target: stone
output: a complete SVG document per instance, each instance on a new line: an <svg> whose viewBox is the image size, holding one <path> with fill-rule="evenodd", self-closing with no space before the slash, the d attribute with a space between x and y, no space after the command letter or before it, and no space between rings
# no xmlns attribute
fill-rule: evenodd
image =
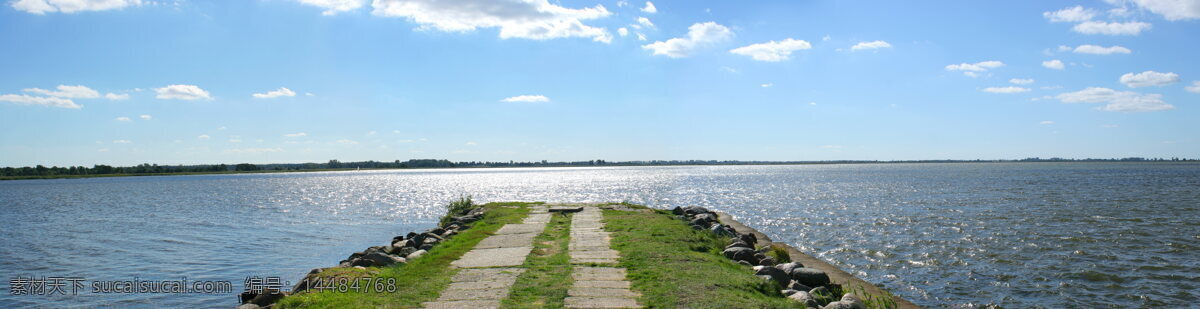
<svg viewBox="0 0 1200 309"><path fill-rule="evenodd" d="M827 285L831 282L827 274L823 271L813 268L802 267L793 269L790 273L791 277L798 282L805 285L814 287Z"/></svg>
<svg viewBox="0 0 1200 309"><path fill-rule="evenodd" d="M809 294L815 299L816 299L819 304L824 305L834 301L832 293L829 290L822 286L823 287L816 287L809 291Z"/></svg>
<svg viewBox="0 0 1200 309"><path fill-rule="evenodd" d="M792 281L788 273L782 271L773 267L767 266L756 266L752 268L755 272L755 275L760 277L766 279L770 280L776 283L781 287L785 287Z"/></svg>
<svg viewBox="0 0 1200 309"><path fill-rule="evenodd" d="M722 225L718 224L713 224L710 230L720 236L732 236L737 234L732 229L727 226Z"/></svg>
<svg viewBox="0 0 1200 309"><path fill-rule="evenodd" d="M812 290L812 288L803 284L800 283L793 280L787 286L788 289L792 289L795 290L808 292L808 291Z"/></svg>
<svg viewBox="0 0 1200 309"><path fill-rule="evenodd" d="M425 244L421 246L418 248L421 250L427 251L431 250L434 246L434 244Z"/></svg>
<svg viewBox="0 0 1200 309"><path fill-rule="evenodd" d="M773 257L767 257L762 259L761 259L759 264L765 266L773 266L777 263Z"/></svg>
<svg viewBox="0 0 1200 309"><path fill-rule="evenodd" d="M782 270L790 275L795 268L800 268L804 267L801 263L795 262L788 262L790 263L786 263L775 265L775 268Z"/></svg>
<svg viewBox="0 0 1200 309"><path fill-rule="evenodd" d="M418 258L427 252L426 250L417 250L413 252L406 256L407 259L410 260Z"/></svg>
<svg viewBox="0 0 1200 309"><path fill-rule="evenodd" d="M706 226L710 226L710 221L705 220L700 218L695 218L697 219L693 219L690 221L690 225Z"/></svg>
<svg viewBox="0 0 1200 309"><path fill-rule="evenodd" d="M865 303L860 300L856 295L847 293L843 295L843 296L839 302L842 303L849 303L851 306L851 308L860 309L866 309Z"/></svg>
<svg viewBox="0 0 1200 309"><path fill-rule="evenodd" d="M404 258L387 254L386 253L375 251L377 252L372 252L360 258L360 260L369 260L372 262L372 266L389 266L393 264L400 263L405 263L406 261Z"/></svg>
<svg viewBox="0 0 1200 309"><path fill-rule="evenodd" d="M757 238L754 234L750 233L747 233L743 234L738 234L737 238L742 241L751 244L756 244L757 242Z"/></svg>
<svg viewBox="0 0 1200 309"><path fill-rule="evenodd" d="M673 214L678 215L684 215L685 213L682 207L677 206L671 210Z"/></svg>
<svg viewBox="0 0 1200 309"><path fill-rule="evenodd" d="M692 220L702 220L708 222L712 222L717 221L717 217L711 214L707 213L703 213L701 214L695 215Z"/></svg>
<svg viewBox="0 0 1200 309"><path fill-rule="evenodd" d="M865 304L843 301L838 301L836 302L832 302L821 308L823 309L866 309Z"/></svg>
<svg viewBox="0 0 1200 309"><path fill-rule="evenodd" d="M258 309L263 308L255 304L243 304L235 308L239 309Z"/></svg>
<svg viewBox="0 0 1200 309"><path fill-rule="evenodd" d="M752 267L756 265L754 265L747 261L743 261L745 260L741 261L737 261L737 263L743 265Z"/></svg>
<svg viewBox="0 0 1200 309"><path fill-rule="evenodd" d="M752 246L744 242L738 241L736 241L725 247L725 249L736 248L752 248Z"/></svg>
<svg viewBox="0 0 1200 309"><path fill-rule="evenodd" d="M725 257L735 261L745 261L753 263L752 259L754 259L754 250L749 248L739 247L736 247L723 250L723 254Z"/></svg>
<svg viewBox="0 0 1200 309"><path fill-rule="evenodd" d="M800 292L800 291L789 289L784 289L786 290L781 290L781 294L782 294L786 297L790 296L796 293Z"/></svg>
<svg viewBox="0 0 1200 309"><path fill-rule="evenodd" d="M704 213L708 213L712 212L703 207L697 206L690 206L684 208L685 214L690 215L694 215Z"/></svg>
<svg viewBox="0 0 1200 309"><path fill-rule="evenodd" d="M350 261L350 265L353 267L368 267L373 266L374 261L367 259L360 258L356 258Z"/></svg>
<svg viewBox="0 0 1200 309"><path fill-rule="evenodd" d="M787 297L788 298L801 303L808 307L819 307L819 304L817 302L808 292L799 291Z"/></svg>

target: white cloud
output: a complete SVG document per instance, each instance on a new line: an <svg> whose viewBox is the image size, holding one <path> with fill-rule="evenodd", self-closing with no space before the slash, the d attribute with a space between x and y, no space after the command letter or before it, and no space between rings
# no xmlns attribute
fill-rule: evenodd
<svg viewBox="0 0 1200 309"><path fill-rule="evenodd" d="M1174 21L1200 18L1200 1L1192 0L1131 0L1142 8L1161 15L1166 19L1170 21Z"/></svg>
<svg viewBox="0 0 1200 309"><path fill-rule="evenodd" d="M520 96L515 96L502 99L501 102L527 102L531 103L538 102L548 102L551 100L547 97L542 95L518 95Z"/></svg>
<svg viewBox="0 0 1200 309"><path fill-rule="evenodd" d="M297 0L301 3L322 8L326 10L322 12L322 15L329 16L338 14L338 13L351 11L359 8L363 6L365 0Z"/></svg>
<svg viewBox="0 0 1200 309"><path fill-rule="evenodd" d="M208 92L194 85L181 85L177 84L175 85L170 85L160 88L156 88L155 90L157 94L155 98L162 99L194 100L207 99L211 99L211 98Z"/></svg>
<svg viewBox="0 0 1200 309"><path fill-rule="evenodd" d="M336 142L340 144L353 145L359 144L359 142L352 140L346 139L342 139L337 141Z"/></svg>
<svg viewBox="0 0 1200 309"><path fill-rule="evenodd" d="M612 14L601 4L590 8L572 9L552 4L547 0L497 1L465 0L374 0L372 4L374 15L388 17L403 17L420 25L422 30L433 29L450 32L461 32L470 31L480 28L499 28L499 37L503 39L518 38L541 40L576 37L591 38L595 41L609 43L612 37L605 28L586 25L581 21L602 18Z"/></svg>
<svg viewBox="0 0 1200 309"><path fill-rule="evenodd" d="M238 154L243 153L255 154L256 153L268 153L281 152L284 150L281 148L243 148L239 149L231 149L223 151L226 153Z"/></svg>
<svg viewBox="0 0 1200 309"><path fill-rule="evenodd" d="M767 88L772 87L773 85L773 83L764 83L766 84L761 84L760 87Z"/></svg>
<svg viewBox="0 0 1200 309"><path fill-rule="evenodd" d="M285 87L281 87L281 88L263 93L256 93L252 94L252 97L262 99L266 99L279 97L284 96L291 97L296 95L295 92Z"/></svg>
<svg viewBox="0 0 1200 309"><path fill-rule="evenodd" d="M1051 125L1055 123L1056 122L1052 121L1046 120L1047 121L1042 121L1038 123L1041 125Z"/></svg>
<svg viewBox="0 0 1200 309"><path fill-rule="evenodd" d="M812 45L807 41L788 38L778 42L772 40L768 42L749 45L730 50L731 53L745 56L749 56L753 59L759 61L776 62L789 59L792 52L796 50L805 50L810 49Z"/></svg>
<svg viewBox="0 0 1200 309"><path fill-rule="evenodd" d="M637 20L638 24L642 26L649 27L655 27L655 26L648 18L644 17L638 17Z"/></svg>
<svg viewBox="0 0 1200 309"><path fill-rule="evenodd" d="M880 40L868 42L860 42L850 48L851 51L865 50L872 49L892 48L892 45L884 41Z"/></svg>
<svg viewBox="0 0 1200 309"><path fill-rule="evenodd" d="M144 114L139 116L139 118L143 120L151 120L152 118L152 116L150 115Z"/></svg>
<svg viewBox="0 0 1200 309"><path fill-rule="evenodd" d="M1175 83L1180 81L1179 75L1172 72L1164 73L1153 71L1147 71L1135 74L1133 73L1127 73L1121 76L1119 81L1129 87L1134 88L1152 86L1163 86Z"/></svg>
<svg viewBox="0 0 1200 309"><path fill-rule="evenodd" d="M636 33L636 35L639 41L646 41L647 39L645 35L641 33Z"/></svg>
<svg viewBox="0 0 1200 309"><path fill-rule="evenodd" d="M113 140L112 143L117 144L130 144L133 142L129 140Z"/></svg>
<svg viewBox="0 0 1200 309"><path fill-rule="evenodd" d="M1098 109L1104 111L1127 112L1140 112L1161 111L1174 109L1174 106L1163 102L1161 94L1145 94L1129 91L1117 91L1112 89L1095 87L1090 87L1080 91L1059 94L1055 97L1064 103L1108 103Z"/></svg>
<svg viewBox="0 0 1200 309"><path fill-rule="evenodd" d="M1052 22L1081 22L1090 20L1096 16L1096 10L1088 9L1079 6L1065 8L1054 12L1044 12L1043 16Z"/></svg>
<svg viewBox="0 0 1200 309"><path fill-rule="evenodd" d="M1065 67L1064 63L1060 60L1055 59L1053 60L1043 61L1041 66L1048 68L1058 70L1063 70Z"/></svg>
<svg viewBox="0 0 1200 309"><path fill-rule="evenodd" d="M80 85L71 86L65 85L60 85L56 87L57 91L48 90L37 88L27 88L22 90L25 92L30 92L55 97L74 99L87 99L100 97L100 93L88 87Z"/></svg>
<svg viewBox="0 0 1200 309"><path fill-rule="evenodd" d="M1132 52L1129 49L1121 46L1117 46L1105 47L1094 45L1081 45L1072 50L1076 53L1095 54L1099 55L1120 54L1128 54Z"/></svg>
<svg viewBox="0 0 1200 309"><path fill-rule="evenodd" d="M201 139L205 140L210 139L210 136L206 134L202 134L196 137L199 139Z"/></svg>
<svg viewBox="0 0 1200 309"><path fill-rule="evenodd" d="M657 13L657 10L655 6L652 2L647 1L645 5L641 10L643 12L652 14Z"/></svg>
<svg viewBox="0 0 1200 309"><path fill-rule="evenodd" d="M628 29L624 27L622 27L617 30L617 31L620 36L623 37L627 36L629 33Z"/></svg>
<svg viewBox="0 0 1200 309"><path fill-rule="evenodd" d="M653 55L664 55L671 58L679 58L686 57L691 53L698 49L710 46L729 39L734 35L730 29L714 22L707 22L703 23L696 23L690 26L687 37L677 38L673 38L666 41L657 41L653 43L641 46L644 49L651 50Z"/></svg>
<svg viewBox="0 0 1200 309"><path fill-rule="evenodd" d="M114 119L117 121L126 122L128 122L133 121L128 117L118 117Z"/></svg>
<svg viewBox="0 0 1200 309"><path fill-rule="evenodd" d="M316 95L310 92L306 92L305 95L305 96L312 97Z"/></svg>
<svg viewBox="0 0 1200 309"><path fill-rule="evenodd" d="M1059 52L1070 51L1074 48L1065 45L1061 45L1057 47L1057 49Z"/></svg>
<svg viewBox="0 0 1200 309"><path fill-rule="evenodd" d="M1185 87L1185 90L1189 92L1196 93L1200 93L1200 81L1193 81L1192 85L1190 86Z"/></svg>
<svg viewBox="0 0 1200 309"><path fill-rule="evenodd" d="M286 137L291 138L300 137L304 137L308 135L304 132L297 132L299 133L285 134L282 136Z"/></svg>
<svg viewBox="0 0 1200 309"><path fill-rule="evenodd" d="M1008 81L1011 83L1021 85L1025 85L1029 84L1034 83L1034 79L1025 79L1013 78Z"/></svg>
<svg viewBox="0 0 1200 309"><path fill-rule="evenodd" d="M223 126L219 127L218 126L217 130L222 131L227 129L227 127Z"/></svg>
<svg viewBox="0 0 1200 309"><path fill-rule="evenodd" d="M464 144L467 146L474 146L479 145L475 142L473 141L469 141Z"/></svg>
<svg viewBox="0 0 1200 309"><path fill-rule="evenodd" d="M971 77L979 77L977 72L981 72L1000 67L1004 65L1002 62L993 60L991 61L984 61L976 63L964 63L947 65L944 69L951 71L963 71L964 75Z"/></svg>
<svg viewBox="0 0 1200 309"><path fill-rule="evenodd" d="M239 143L243 141L240 139L235 138L227 140L231 143Z"/></svg>
<svg viewBox="0 0 1200 309"><path fill-rule="evenodd" d="M19 11L40 15L47 13L59 12L67 14L84 11L99 11L115 9L120 9L129 6L138 6L142 4L143 0L17 0L11 2L11 7Z"/></svg>
<svg viewBox="0 0 1200 309"><path fill-rule="evenodd" d="M1073 31L1085 34L1121 35L1138 35L1142 31L1150 28L1151 24L1140 22L1113 22L1087 21L1076 25L1072 29Z"/></svg>
<svg viewBox="0 0 1200 309"><path fill-rule="evenodd" d="M621 1L617 1L616 5L618 6L616 7L625 7L629 5L627 1L623 0L619 0Z"/></svg>
<svg viewBox="0 0 1200 309"><path fill-rule="evenodd" d="M107 93L104 97L109 100L125 100L130 98L129 94L124 94Z"/></svg>
<svg viewBox="0 0 1200 309"><path fill-rule="evenodd" d="M21 94L2 94L0 97L0 102L8 102L20 105L40 105L54 107L76 109L82 108L82 105L77 104L69 99L54 97L38 97Z"/></svg>
<svg viewBox="0 0 1200 309"><path fill-rule="evenodd" d="M982 90L982 91L992 93L1008 94L1017 93L1021 93L1030 91L1030 89L1021 87L1011 86L1005 87L989 87Z"/></svg>

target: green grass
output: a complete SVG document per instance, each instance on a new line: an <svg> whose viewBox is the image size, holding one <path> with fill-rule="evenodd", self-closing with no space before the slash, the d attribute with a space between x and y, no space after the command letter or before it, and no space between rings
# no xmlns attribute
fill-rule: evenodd
<svg viewBox="0 0 1200 309"><path fill-rule="evenodd" d="M623 255L618 266L625 268L634 290L642 294L638 302L650 308L803 308L802 304L783 298L776 284L765 281L755 276L748 266L740 265L720 255L728 240L708 232L694 230L666 211L653 211L641 206L633 206L642 210L636 211L604 211L606 229L612 233L612 247Z"/></svg>
<svg viewBox="0 0 1200 309"><path fill-rule="evenodd" d="M397 288L393 293L377 293L373 291L340 293L332 291L306 292L284 298L275 308L418 308L421 303L434 300L449 284L457 270L448 266L472 248L483 239L491 235L505 224L518 223L528 214L530 203L492 203L481 206L490 208L483 219L473 224L472 228L465 230L445 242L434 247L429 253L406 264L380 268L368 268L373 271L364 272L341 269L333 269L322 272L321 276L346 276L351 273L360 272L359 276L372 276L385 279L395 279Z"/></svg>
<svg viewBox="0 0 1200 309"><path fill-rule="evenodd" d="M470 195L462 195L458 200L450 202L447 206L447 213L439 220L439 226L444 226L448 223L455 217L465 215L472 210L475 206Z"/></svg>
<svg viewBox="0 0 1200 309"><path fill-rule="evenodd" d="M509 297L502 302L502 308L562 308L572 281L570 276L571 270L568 250L571 216L555 214L542 234L534 239L534 249L523 265L527 269L517 280L511 289Z"/></svg>

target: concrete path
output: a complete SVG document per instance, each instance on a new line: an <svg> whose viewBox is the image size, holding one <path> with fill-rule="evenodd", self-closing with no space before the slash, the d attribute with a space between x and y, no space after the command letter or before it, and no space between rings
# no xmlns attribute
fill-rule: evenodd
<svg viewBox="0 0 1200 309"><path fill-rule="evenodd" d="M462 268L452 279L451 283L436 301L424 303L425 308L499 308L501 300L507 297L510 289L518 277L526 269L515 267L523 264L527 256L532 250L533 238L542 233L550 219L547 206L533 206L530 213L521 224L509 224L502 227L495 234L484 239L459 259L451 263L451 267Z"/></svg>
<svg viewBox="0 0 1200 309"><path fill-rule="evenodd" d="M610 267L592 267L575 265L572 273L573 285L568 291L568 297L564 300L565 308L641 308L636 299L639 295L629 289L631 283L626 280L626 272L624 268ZM611 249L609 233L604 231L601 210L597 207L584 207L582 211L573 215L569 247L570 260L572 264L616 264L620 253Z"/></svg>

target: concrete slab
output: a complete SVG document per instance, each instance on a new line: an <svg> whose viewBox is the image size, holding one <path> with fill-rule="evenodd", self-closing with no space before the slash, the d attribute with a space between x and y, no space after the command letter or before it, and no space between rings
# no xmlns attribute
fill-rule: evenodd
<svg viewBox="0 0 1200 309"><path fill-rule="evenodd" d="M572 288L609 288L611 289L620 288L626 289L630 288L630 281L577 281L573 283Z"/></svg>
<svg viewBox="0 0 1200 309"><path fill-rule="evenodd" d="M635 299L629 298L617 298L595 297L569 297L564 300L564 304L566 308L642 308L637 303Z"/></svg>
<svg viewBox="0 0 1200 309"><path fill-rule="evenodd" d="M452 282L490 281L495 280L502 280L509 279L513 280L527 269L521 268L488 268L486 269L466 269L460 270L457 274L452 277Z"/></svg>
<svg viewBox="0 0 1200 309"><path fill-rule="evenodd" d="M501 288L480 289L466 290L447 290L442 292L438 300L439 301L472 300L500 300L507 296L509 290L508 286Z"/></svg>
<svg viewBox="0 0 1200 309"><path fill-rule="evenodd" d="M472 268L516 266L522 265L526 257L531 251L533 247L518 247L516 248L502 248L480 249L471 250L466 253L458 260L451 263L452 266L463 268Z"/></svg>
<svg viewBox="0 0 1200 309"><path fill-rule="evenodd" d="M435 309L467 309L484 308L491 309L500 307L500 300L467 300L465 301L445 301L427 302L422 304L424 308Z"/></svg>
<svg viewBox="0 0 1200 309"><path fill-rule="evenodd" d="M509 248L531 246L534 237L539 234L529 233L525 233L523 234L516 234L494 235L486 238L479 242L473 249L505 248Z"/></svg>
<svg viewBox="0 0 1200 309"><path fill-rule="evenodd" d="M461 290L475 290L501 288L507 288L515 283L515 277L511 280L491 280L481 281L455 282L451 283L446 289L446 291Z"/></svg>
<svg viewBox="0 0 1200 309"><path fill-rule="evenodd" d="M496 235L512 234L535 233L539 233L543 232L546 224L542 223L533 223L531 224L508 224L500 228L496 233Z"/></svg>
<svg viewBox="0 0 1200 309"><path fill-rule="evenodd" d="M568 292L568 296L573 297L610 297L633 298L640 296L626 288L592 288L572 287Z"/></svg>
<svg viewBox="0 0 1200 309"><path fill-rule="evenodd" d="M575 267L572 274L572 278L576 281L624 281L626 275L623 268L599 267Z"/></svg>

